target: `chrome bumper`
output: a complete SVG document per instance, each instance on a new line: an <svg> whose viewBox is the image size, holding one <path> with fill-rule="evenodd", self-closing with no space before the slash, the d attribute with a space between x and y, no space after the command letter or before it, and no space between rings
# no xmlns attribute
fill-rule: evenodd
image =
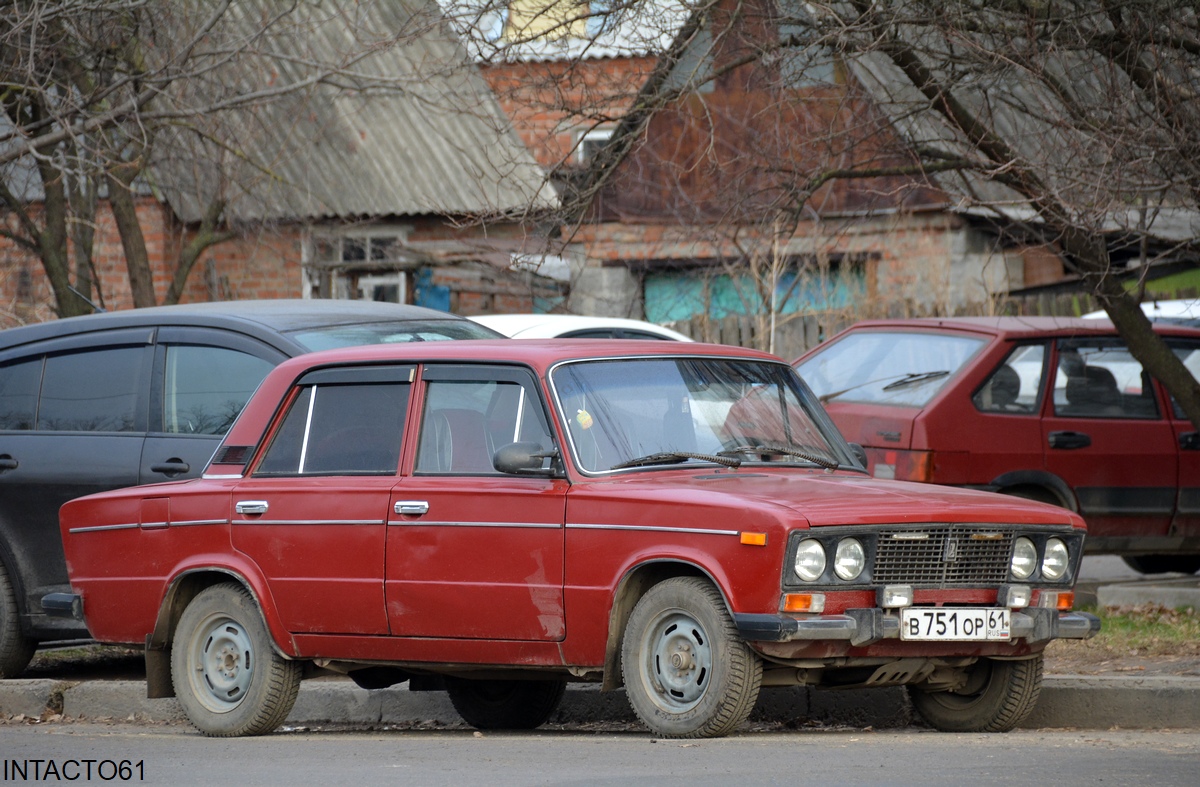
<svg viewBox="0 0 1200 787"><path fill-rule="evenodd" d="M796 641L846 640L855 646L868 645L883 639L900 639L900 619L896 613L876 608L847 610L845 614L800 618L778 615L734 614L734 623L743 639L750 641L788 642ZM1093 614L1082 612L1058 612L1052 609L1027 608L1011 612L1010 632L1012 640L1023 639L1029 642L1039 642L1059 638L1084 639L1094 636L1100 629L1100 619Z"/></svg>

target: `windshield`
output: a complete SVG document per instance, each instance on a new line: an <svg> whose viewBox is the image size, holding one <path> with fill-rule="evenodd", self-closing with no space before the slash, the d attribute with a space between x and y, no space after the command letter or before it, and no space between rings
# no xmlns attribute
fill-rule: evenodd
<svg viewBox="0 0 1200 787"><path fill-rule="evenodd" d="M792 462L833 468L854 463L839 435L789 367L777 363L707 358L647 358L575 362L556 367L551 379L578 466L585 472L596 473L637 467L706 463L733 467L752 462Z"/></svg>
<svg viewBox="0 0 1200 787"><path fill-rule="evenodd" d="M500 338L496 332L469 320L396 320L312 328L289 332L290 336L310 351L316 351L361 345L466 339L483 339Z"/></svg>
<svg viewBox="0 0 1200 787"><path fill-rule="evenodd" d="M948 334L883 331L864 331L851 334L826 346L797 367L801 376L822 402L857 402L920 407L929 402L941 389L985 344L985 340Z"/></svg>

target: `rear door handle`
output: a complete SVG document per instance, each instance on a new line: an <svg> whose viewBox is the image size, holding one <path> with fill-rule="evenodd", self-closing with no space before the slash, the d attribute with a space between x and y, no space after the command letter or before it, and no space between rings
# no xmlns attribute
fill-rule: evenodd
<svg viewBox="0 0 1200 787"><path fill-rule="evenodd" d="M186 462L178 458L171 458L165 462L151 465L150 471L163 474L170 478L186 473L190 470L190 465Z"/></svg>
<svg viewBox="0 0 1200 787"><path fill-rule="evenodd" d="M430 504L426 501L397 501L394 506L395 513L399 515L420 516L428 512Z"/></svg>
<svg viewBox="0 0 1200 787"><path fill-rule="evenodd" d="M1091 445L1091 439L1089 434L1070 431L1056 431L1049 434L1049 447L1057 449L1077 449L1087 447Z"/></svg>
<svg viewBox="0 0 1200 787"><path fill-rule="evenodd" d="M1182 450L1192 450L1190 451L1200 450L1200 432L1193 431L1179 434L1179 445Z"/></svg>
<svg viewBox="0 0 1200 787"><path fill-rule="evenodd" d="M11 455L5 454L0 456L0 472L1 472L18 468L18 462Z"/></svg>
<svg viewBox="0 0 1200 787"><path fill-rule="evenodd" d="M249 500L247 501L238 501L235 505L235 509L237 513L245 515L261 515L267 513L269 506L267 501L257 501Z"/></svg>

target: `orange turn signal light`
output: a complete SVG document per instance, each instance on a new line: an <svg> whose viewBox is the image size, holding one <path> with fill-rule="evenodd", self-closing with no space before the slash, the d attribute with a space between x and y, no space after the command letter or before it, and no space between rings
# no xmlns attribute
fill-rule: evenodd
<svg viewBox="0 0 1200 787"><path fill-rule="evenodd" d="M797 593L795 594L785 594L783 598L783 611L794 613L819 613L824 611L825 601L825 594L815 593L803 594Z"/></svg>
<svg viewBox="0 0 1200 787"><path fill-rule="evenodd" d="M745 545L762 546L766 546L767 537L765 533L751 532L744 531L740 533L740 543Z"/></svg>
<svg viewBox="0 0 1200 787"><path fill-rule="evenodd" d="M1056 603L1056 609L1060 611L1067 611L1072 609L1074 605L1074 599L1075 595L1073 591L1060 591Z"/></svg>

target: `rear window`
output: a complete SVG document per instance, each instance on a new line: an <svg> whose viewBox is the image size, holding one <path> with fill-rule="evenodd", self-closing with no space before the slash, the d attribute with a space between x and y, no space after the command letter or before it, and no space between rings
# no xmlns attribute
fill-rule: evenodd
<svg viewBox="0 0 1200 787"><path fill-rule="evenodd" d="M835 401L920 407L929 402L948 381L954 377L987 342L973 337L923 332L864 332L850 334L824 348L797 367L802 377L823 402Z"/></svg>
<svg viewBox="0 0 1200 787"><path fill-rule="evenodd" d="M436 320L417 320L389 321L322 327L289 332L290 336L310 351L316 351L363 345L469 339L489 339L498 338L499 334L470 320Z"/></svg>

